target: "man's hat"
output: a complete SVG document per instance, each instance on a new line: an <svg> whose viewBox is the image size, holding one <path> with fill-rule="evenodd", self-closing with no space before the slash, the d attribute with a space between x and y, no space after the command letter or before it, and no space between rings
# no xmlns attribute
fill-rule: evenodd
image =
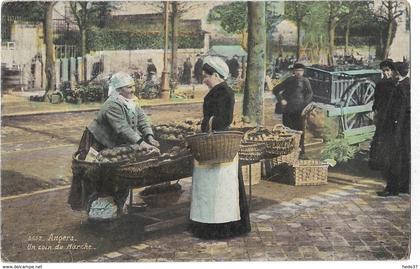
<svg viewBox="0 0 420 269"><path fill-rule="evenodd" d="M405 62L399 62L395 63L395 68L400 75L404 77L405 76L408 74L409 68L409 64Z"/></svg>
<svg viewBox="0 0 420 269"><path fill-rule="evenodd" d="M304 65L300 63L296 63L293 65L293 69L305 69L305 65Z"/></svg>
<svg viewBox="0 0 420 269"><path fill-rule="evenodd" d="M396 70L395 69L394 63L392 59L387 59L383 61L380 64L380 69L389 68L392 70Z"/></svg>

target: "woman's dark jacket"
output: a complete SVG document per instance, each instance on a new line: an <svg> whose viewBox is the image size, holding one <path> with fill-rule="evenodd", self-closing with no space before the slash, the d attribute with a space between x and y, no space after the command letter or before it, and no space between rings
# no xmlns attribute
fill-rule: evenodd
<svg viewBox="0 0 420 269"><path fill-rule="evenodd" d="M227 82L222 82L211 89L204 99L203 110L203 120L201 125L201 129L204 133L208 131L208 126L210 118L214 116L212 125L212 129L218 131L222 130L226 130L233 121L233 114L235 101L234 94L232 90L226 83Z"/></svg>

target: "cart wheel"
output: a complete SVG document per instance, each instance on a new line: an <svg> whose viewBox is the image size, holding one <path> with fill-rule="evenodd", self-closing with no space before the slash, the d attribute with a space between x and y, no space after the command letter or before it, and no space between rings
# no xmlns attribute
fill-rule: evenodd
<svg viewBox="0 0 420 269"><path fill-rule="evenodd" d="M343 107L348 107L365 105L370 103L373 105L374 98L375 84L371 81L366 79L358 81L349 88L346 91L342 98L342 102L341 103ZM373 111L368 111L364 112L360 112L353 114L347 114L342 116L342 122L343 130L355 129L358 128L371 125L373 124Z"/></svg>

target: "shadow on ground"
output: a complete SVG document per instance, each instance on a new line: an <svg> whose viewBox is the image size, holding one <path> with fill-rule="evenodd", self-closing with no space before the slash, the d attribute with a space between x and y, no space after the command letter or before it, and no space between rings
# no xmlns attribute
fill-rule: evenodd
<svg viewBox="0 0 420 269"><path fill-rule="evenodd" d="M35 177L29 177L21 173L9 170L1 170L1 193L2 197L14 195L31 192L33 191L51 188L56 186L52 184Z"/></svg>
<svg viewBox="0 0 420 269"><path fill-rule="evenodd" d="M372 170L368 165L369 156L369 152L365 150L360 150L362 151L357 152L354 158L345 163L338 165L335 167L329 168L329 172L336 172L351 176L369 178L382 179L381 174L379 171Z"/></svg>

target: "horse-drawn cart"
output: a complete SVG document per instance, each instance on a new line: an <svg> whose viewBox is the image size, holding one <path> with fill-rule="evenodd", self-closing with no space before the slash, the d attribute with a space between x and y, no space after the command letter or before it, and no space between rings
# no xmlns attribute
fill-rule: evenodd
<svg viewBox="0 0 420 269"><path fill-rule="evenodd" d="M381 74L380 70L372 69L353 69L341 70L316 66L311 66L306 69L305 74L308 78L311 84L314 94L314 101L322 104L327 113L327 117L339 117L339 133L351 144L356 144L371 138L374 134L375 128L373 121L373 113L372 109L374 98L375 84L380 78Z"/></svg>

